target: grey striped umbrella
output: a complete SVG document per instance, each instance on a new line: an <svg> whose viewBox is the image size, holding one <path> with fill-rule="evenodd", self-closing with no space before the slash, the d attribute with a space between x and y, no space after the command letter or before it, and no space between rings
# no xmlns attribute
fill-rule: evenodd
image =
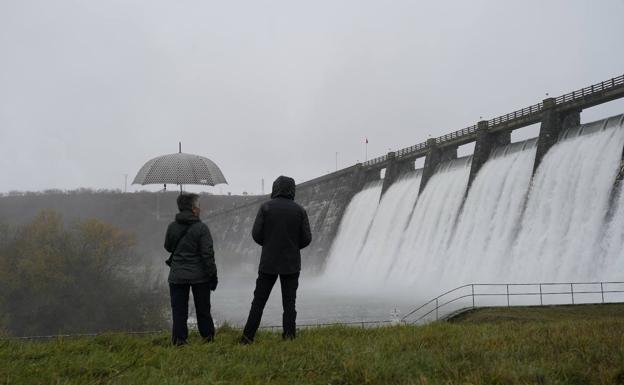
<svg viewBox="0 0 624 385"><path fill-rule="evenodd" d="M160 156L150 160L144 164L134 179L133 184L139 184L143 185L152 184L207 185L212 186L223 183L227 184L226 180L218 166L208 158L197 155L179 152L177 153Z"/></svg>

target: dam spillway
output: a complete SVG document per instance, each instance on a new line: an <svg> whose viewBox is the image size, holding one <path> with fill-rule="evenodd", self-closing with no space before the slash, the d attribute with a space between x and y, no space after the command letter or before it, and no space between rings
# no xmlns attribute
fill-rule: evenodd
<svg viewBox="0 0 624 385"><path fill-rule="evenodd" d="M409 265L413 263L414 249L432 260L441 259L438 239L453 239L451 250L445 250L445 271L460 266L463 260L458 254L484 254L488 257L506 249L509 254L518 249L515 245L509 252L509 236L516 242L523 243L519 229L526 219L525 211L531 200L528 193L539 180L538 170L546 170L540 166L558 140L571 139L581 130L584 136L601 124L583 125L579 130L581 111L624 97L624 74L563 95L547 98L536 104L427 140L298 184L296 200L308 210L313 236L312 244L302 252L304 270L315 275L324 272L331 275L335 258L328 258L337 248L334 243L349 244L336 239L339 226L346 221L347 207L357 193L372 187L380 187L378 194L384 204L376 205L373 198L368 214L371 226L365 232L368 244L359 243L348 253L355 253L357 260L374 260L365 269L380 268L375 277L387 283L386 275L391 275L403 263L404 282L419 279L411 275ZM257 269L259 250L249 235L258 207L270 196L256 196L246 203L208 212L205 219L214 234L217 263L250 273ZM450 193L442 188L439 195L426 188L430 182L440 186L444 168L463 176L446 181L456 186L455 192L462 191L443 201L440 194ZM526 142L510 144L513 131L536 123L540 125L538 137ZM427 194L432 204L443 202L454 208L441 217L431 217L432 207L423 203ZM608 218L617 217L619 185L611 191ZM481 185L487 173L507 174L502 185ZM489 194L476 195L471 191L486 188L493 189L511 200L498 202ZM469 158L457 159L458 147L474 142L474 152ZM381 251L394 257L396 265L389 266L373 257ZM604 236L617 244L620 235L614 225L601 230L610 233ZM489 232L476 233L470 225L478 220L486 223L479 226L496 226ZM432 228L413 227L418 216L431 221ZM401 195L400 190L412 181L413 194ZM415 162L425 159L423 168L415 171ZM502 210L507 205L521 204L523 208ZM401 204L392 203L387 194L397 197ZM414 202L411 210L405 210L408 199ZM373 242L370 237L379 237L384 242ZM452 226L441 224L452 217ZM505 168L501 162L515 163ZM542 247L550 247L554 244L545 242ZM602 249L616 246L600 245ZM523 150L523 160L517 159ZM464 169L457 168L463 161ZM490 201L479 203L479 199Z"/></svg>
<svg viewBox="0 0 624 385"><path fill-rule="evenodd" d="M621 278L623 264L622 260L624 201L618 185L614 194L614 183L620 167L624 142L623 116L619 116L567 129L544 157L533 175L536 139L497 148L479 171L466 195L471 158L449 160L441 163L417 199L406 199L393 193L394 185L418 185L419 172L408 174L391 186L374 208L373 187L367 187L356 195L347 208L348 213L375 213L356 221L342 222L330 251L323 279L329 284L355 286L373 290L391 287L415 290L430 296L466 283L491 282L587 281ZM351 250L360 250L357 255L349 254L347 263L342 251L348 242L353 242ZM362 243L356 244L349 234L368 234ZM387 207L392 207L396 221L387 218Z"/></svg>

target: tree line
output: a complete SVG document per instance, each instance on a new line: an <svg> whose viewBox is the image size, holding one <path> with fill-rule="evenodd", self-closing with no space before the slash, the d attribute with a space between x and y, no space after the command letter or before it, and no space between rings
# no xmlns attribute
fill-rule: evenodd
<svg viewBox="0 0 624 385"><path fill-rule="evenodd" d="M4 332L14 336L72 333L87 333L107 331L140 331L166 328L167 293L163 290L167 287L160 284L149 267L136 269L137 255L134 236L115 226L98 219L81 219L67 225L59 211L43 210L33 220L21 225L0 224L0 327Z"/></svg>

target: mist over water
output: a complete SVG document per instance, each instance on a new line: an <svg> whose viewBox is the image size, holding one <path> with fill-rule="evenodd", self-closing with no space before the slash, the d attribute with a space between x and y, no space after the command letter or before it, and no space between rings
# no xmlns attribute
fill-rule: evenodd
<svg viewBox="0 0 624 385"><path fill-rule="evenodd" d="M419 302L466 283L512 283L620 280L624 269L621 250L624 245L624 198L619 190L613 195L613 186L619 169L624 139L621 115L568 130L545 156L532 180L536 140L512 144L496 150L481 169L462 205L470 168L470 157L441 164L416 201L420 179L419 173L406 176L391 187L374 209L372 198L364 203L363 196L370 193L365 190L355 197L347 209L352 216L361 211L377 211L371 222L353 221L341 225L335 241L340 248L332 248L323 281L335 287L345 286L352 291L401 293ZM363 243L355 243L349 234L363 232L370 230ZM349 259L348 263L340 262L346 254Z"/></svg>

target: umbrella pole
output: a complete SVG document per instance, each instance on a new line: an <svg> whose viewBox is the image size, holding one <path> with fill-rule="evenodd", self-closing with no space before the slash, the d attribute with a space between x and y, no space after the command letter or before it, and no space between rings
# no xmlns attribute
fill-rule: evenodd
<svg viewBox="0 0 624 385"><path fill-rule="evenodd" d="M166 184L164 184L164 188L156 193L156 207L157 205L156 214L156 218L158 222L160 219L160 201L159 203L160 197L160 193L162 192L166 192Z"/></svg>

